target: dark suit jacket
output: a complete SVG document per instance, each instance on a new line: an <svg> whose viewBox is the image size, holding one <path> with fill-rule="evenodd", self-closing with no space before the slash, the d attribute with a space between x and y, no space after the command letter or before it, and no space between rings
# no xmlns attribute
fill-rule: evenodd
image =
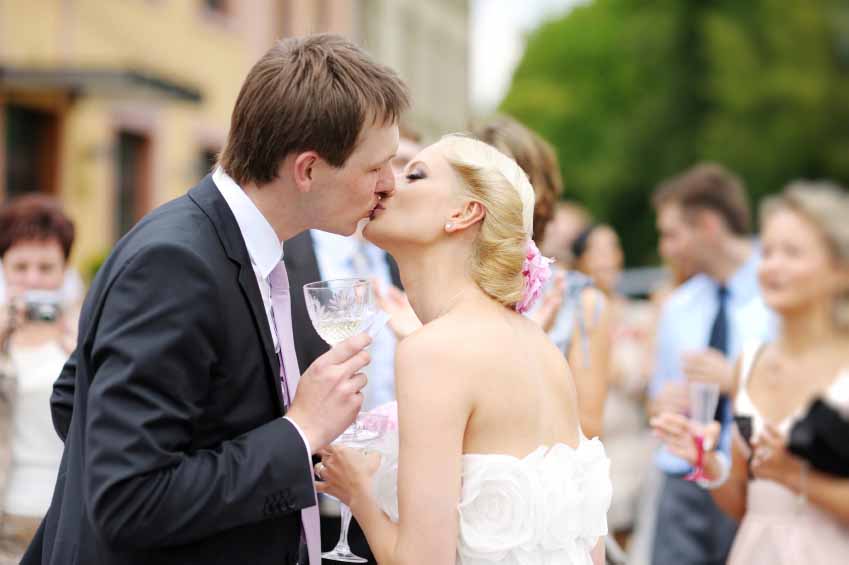
<svg viewBox="0 0 849 565"><path fill-rule="evenodd" d="M284 420L277 359L256 278L235 218L209 176L190 192L150 213L118 244L97 275L83 307L77 348L55 384L52 405L54 425L66 443L51 508L23 563L59 565L88 564L290 564L296 561L301 533L299 510L314 503L310 461L296 428Z"/></svg>

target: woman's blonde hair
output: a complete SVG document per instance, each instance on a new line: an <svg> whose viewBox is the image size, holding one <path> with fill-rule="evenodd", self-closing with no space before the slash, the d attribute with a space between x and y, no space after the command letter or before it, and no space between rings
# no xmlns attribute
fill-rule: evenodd
<svg viewBox="0 0 849 565"><path fill-rule="evenodd" d="M443 155L461 179L463 189L470 198L481 203L486 211L475 243L471 261L471 274L474 281L491 297L504 305L512 307L522 299L524 282L522 271L528 243L533 231L534 191L526 175L516 162L488 144L467 136L452 134L441 138L440 144Z"/></svg>
<svg viewBox="0 0 849 565"><path fill-rule="evenodd" d="M780 210L788 210L805 219L819 231L833 259L839 268L849 269L849 202L849 192L839 185L829 182L795 181L787 186L781 194L767 198L761 205L760 212L761 227L771 215ZM835 299L834 310L834 322L839 329L849 332L849 288L844 288Z"/></svg>
<svg viewBox="0 0 849 565"><path fill-rule="evenodd" d="M477 138L493 146L500 151L515 160L528 176L535 192L534 221L533 239L541 246L546 226L555 214L555 206L563 191L563 183L555 150L546 140L511 117L500 115L472 125L472 134Z"/></svg>

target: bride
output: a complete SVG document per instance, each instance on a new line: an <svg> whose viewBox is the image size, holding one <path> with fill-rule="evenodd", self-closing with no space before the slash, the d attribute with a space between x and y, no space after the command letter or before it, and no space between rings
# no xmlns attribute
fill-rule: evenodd
<svg viewBox="0 0 849 565"><path fill-rule="evenodd" d="M592 549L607 531L606 514L610 501L609 463L599 439L586 440L580 430L575 389L565 359L537 325L521 315L538 293L548 267L531 240L534 191L518 164L483 142L451 134L423 150L406 166L394 196L380 203L364 233L368 239L390 252L398 262L409 301L424 326L401 342L395 356L400 441L380 457L340 447L329 447L316 467L318 490L335 496L350 506L379 564L590 564Z"/></svg>

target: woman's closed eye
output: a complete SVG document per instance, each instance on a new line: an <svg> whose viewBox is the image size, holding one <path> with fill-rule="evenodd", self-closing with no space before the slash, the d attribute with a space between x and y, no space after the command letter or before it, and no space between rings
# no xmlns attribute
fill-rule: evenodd
<svg viewBox="0 0 849 565"><path fill-rule="evenodd" d="M406 176L407 181L412 182L426 178L424 172L419 169L415 169Z"/></svg>

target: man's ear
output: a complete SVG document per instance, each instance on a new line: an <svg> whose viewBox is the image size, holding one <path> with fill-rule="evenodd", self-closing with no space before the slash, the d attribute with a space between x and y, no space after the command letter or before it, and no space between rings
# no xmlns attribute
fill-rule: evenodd
<svg viewBox="0 0 849 565"><path fill-rule="evenodd" d="M312 186L314 170L320 159L319 155L314 151L307 151L295 154L292 160L292 174L295 185L300 192L309 192Z"/></svg>
<svg viewBox="0 0 849 565"><path fill-rule="evenodd" d="M486 215L486 210L482 203L472 200L464 202L463 206L454 210L446 221L446 231L449 233L464 230L480 222L482 222Z"/></svg>

